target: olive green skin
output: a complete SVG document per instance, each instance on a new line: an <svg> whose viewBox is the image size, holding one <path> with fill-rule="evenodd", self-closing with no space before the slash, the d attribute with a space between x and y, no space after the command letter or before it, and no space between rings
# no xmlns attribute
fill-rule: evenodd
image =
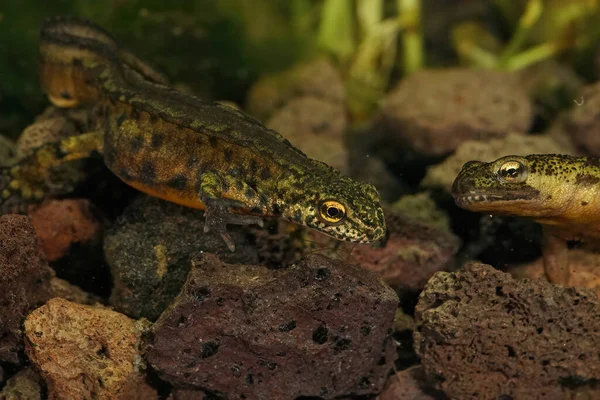
<svg viewBox="0 0 600 400"><path fill-rule="evenodd" d="M233 213L269 217L279 217L303 225L341 240L356 242L372 242L384 237L386 230L384 216L378 192L372 185L352 180L326 164L309 158L283 137L242 112L223 105L203 101L193 96L181 93L167 86L165 78L126 50L120 49L108 32L90 22L69 18L51 18L42 25L40 49L41 56L40 81L49 98L59 106L91 105L98 111L96 124L102 145L98 147L108 168L126 183L151 195L191 207L202 209L225 207ZM334 200L341 205L341 220L333 222L324 214L323 201ZM56 159L65 152L56 146ZM74 140L69 149L76 151L77 146Z"/></svg>

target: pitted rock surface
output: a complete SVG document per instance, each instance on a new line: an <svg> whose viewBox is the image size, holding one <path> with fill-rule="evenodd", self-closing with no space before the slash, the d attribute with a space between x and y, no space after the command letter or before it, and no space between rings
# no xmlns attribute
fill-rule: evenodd
<svg viewBox="0 0 600 400"><path fill-rule="evenodd" d="M452 399L552 399L575 398L600 398L600 352L600 301L590 289L561 288L541 280L518 280L485 264L472 263L465 266L463 270L455 273L438 273L432 277L421 294L416 309L418 328L415 332L414 345L429 379Z"/></svg>
<svg viewBox="0 0 600 400"><path fill-rule="evenodd" d="M498 71L454 68L439 70L424 70L416 72L400 82L383 101L380 112L375 118L374 129L388 147L395 144L400 148L408 148L416 152L431 156L440 156L451 152L462 142L475 139L484 140L503 137L510 132L527 132L532 121L533 113L531 102L519 83L517 76Z"/></svg>
<svg viewBox="0 0 600 400"><path fill-rule="evenodd" d="M443 270L452 265L456 253L460 245L460 239L453 234L445 230L437 228L411 218L405 214L386 212L386 224L388 232L388 237L384 247L374 247L367 245L355 245L350 255L364 268L377 274L387 283L392 286L414 291L420 290L434 273Z"/></svg>
<svg viewBox="0 0 600 400"><path fill-rule="evenodd" d="M222 264L215 255L205 254L194 261L190 274L180 294L154 325L147 359L161 377L177 387L204 389L231 398L262 399L293 399L299 396L318 396L328 399L347 394L378 393L383 386L394 359L394 349L389 335L398 301L395 292L372 274L357 267L315 254L284 270L269 270L260 266Z"/></svg>
<svg viewBox="0 0 600 400"><path fill-rule="evenodd" d="M106 234L104 242L104 253L113 275L114 287L110 302L117 310L135 318L143 317L153 320L157 318L179 292L189 272L191 258L197 253L205 251L217 253L226 261L234 263L257 263L258 256L256 248L250 245L242 228L238 226L229 226L229 231L236 245L236 252L229 251L221 237L211 232L204 234L204 220L202 212L190 209L147 196L141 196L128 207L112 229Z"/></svg>
<svg viewBox="0 0 600 400"><path fill-rule="evenodd" d="M124 315L101 306L91 306L76 304L60 298L54 298L45 305L33 311L26 319L24 325L27 342L26 352L30 360L41 373L48 386L48 399L96 399L149 400L157 398L155 391L146 383L142 370L144 366L139 349L142 333L146 327L144 322L132 320Z"/></svg>
<svg viewBox="0 0 600 400"><path fill-rule="evenodd" d="M22 348L22 323L28 312L46 302L51 296L50 280L53 276L53 272L48 265L42 251L29 217L9 214L0 217L0 361L15 363L20 363L19 352Z"/></svg>

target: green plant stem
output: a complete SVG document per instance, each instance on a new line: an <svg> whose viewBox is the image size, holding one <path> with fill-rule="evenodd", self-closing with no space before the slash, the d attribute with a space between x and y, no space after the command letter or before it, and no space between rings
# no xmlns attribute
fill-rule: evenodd
<svg viewBox="0 0 600 400"><path fill-rule="evenodd" d="M516 31L502 53L500 60L500 64L506 64L512 56L516 54L522 47L531 29L539 19L540 16L543 10L543 5L542 0L529 0L526 7L525 11L519 20L518 26Z"/></svg>
<svg viewBox="0 0 600 400"><path fill-rule="evenodd" d="M405 28L402 33L402 41L403 63L404 73L407 75L422 68L423 64L423 39L421 27L421 0L397 0L397 7L403 23L401 23Z"/></svg>

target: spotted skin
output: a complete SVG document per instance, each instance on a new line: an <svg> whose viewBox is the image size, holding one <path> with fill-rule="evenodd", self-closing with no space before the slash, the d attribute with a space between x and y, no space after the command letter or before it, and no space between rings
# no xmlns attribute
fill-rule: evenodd
<svg viewBox="0 0 600 400"><path fill-rule="evenodd" d="M96 110L95 131L86 134L98 141L96 151L101 153L107 167L126 183L147 194L189 207L206 210L206 230L218 232L233 250L233 244L224 227L228 223L241 224L260 223L263 217L279 217L317 230L338 239L355 242L373 242L385 236L385 225L379 195L372 185L353 181L326 164L309 158L284 138L243 113L227 106L203 101L195 97L178 92L166 85L166 79L129 52L118 47L110 35L99 27L89 22L64 18L54 18L45 22L41 31L40 51L41 55L40 78L43 88L52 102L59 107L89 106ZM63 155L64 146L52 144L45 147L53 160L45 163L39 162L35 154L19 165L37 171L34 177L14 175L12 181L30 184L35 190L44 191L43 178L49 168L69 160L88 157L91 153L89 147L80 152L74 144ZM335 200L344 208L343 220L335 223L327 222L320 213L320 203L325 200Z"/></svg>
<svg viewBox="0 0 600 400"><path fill-rule="evenodd" d="M489 163L474 161L466 163L453 183L452 194L458 206L467 210L497 215L509 215L529 217L544 226L544 263L546 275L550 281L565 285L568 281L569 275L566 240L583 240L597 245L600 241L600 159L588 157L577 157L553 154L539 154L522 157L518 156L507 156Z"/></svg>

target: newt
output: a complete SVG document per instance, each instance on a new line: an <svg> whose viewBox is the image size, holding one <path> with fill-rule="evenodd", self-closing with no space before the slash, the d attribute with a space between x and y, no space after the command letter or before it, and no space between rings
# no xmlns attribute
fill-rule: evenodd
<svg viewBox="0 0 600 400"><path fill-rule="evenodd" d="M233 252L236 247L226 229L227 224L262 224L264 218L282 218L344 241L366 243L382 239L386 230L379 194L373 185L352 180L327 164L309 158L281 135L249 116L228 106L204 101L194 96L181 93L168 86L166 78L132 53L120 47L108 32L91 22L77 18L53 17L43 23L40 36L40 82L51 103L59 107L93 107L94 128L89 132L43 145L18 164L0 170L0 207L40 201L51 192L48 183L50 169L70 161L99 155L109 170L127 184L146 194L188 207L205 210L205 231L218 233Z"/></svg>
<svg viewBox="0 0 600 400"><path fill-rule="evenodd" d="M518 156L506 156L490 163L475 161L466 162L453 184L452 194L458 206L471 211L500 215L507 215L527 217L532 219L543 226L543 250L544 271L547 279L554 284L566 285L569 279L568 252L567 240L585 241L596 246L600 235L600 159L589 157L577 157L553 154L537 154L522 157Z"/></svg>

